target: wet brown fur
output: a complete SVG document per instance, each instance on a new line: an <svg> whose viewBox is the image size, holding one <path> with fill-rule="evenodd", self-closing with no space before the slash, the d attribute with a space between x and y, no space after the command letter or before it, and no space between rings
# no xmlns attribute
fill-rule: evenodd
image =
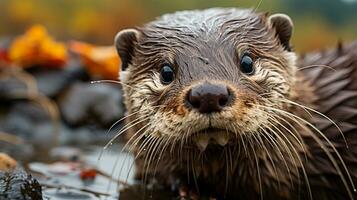
<svg viewBox="0 0 357 200"><path fill-rule="evenodd" d="M277 30L269 24L268 17L262 14L256 14L249 10L231 9L211 9L203 11L187 11L164 16L138 29L138 40L133 43L134 47L128 66L126 80L122 80L125 93L125 103L131 116L127 118L128 125L134 125L128 129L129 148L136 156L137 177L148 181L154 178L164 185L170 185L178 181L203 195L229 199L317 199L342 199L357 198L348 177L350 174L353 182L357 183L357 50L357 45L339 48L338 51L330 51L327 55L309 54L295 65L294 53L290 52L290 46L284 46L277 34ZM195 85L206 81L224 83L234 92L234 103L220 114L213 115L207 120L217 128L227 129L227 134L232 135L229 144L224 147L212 144L204 152L200 152L192 143L195 132L204 126L202 121L207 119L195 113L185 106L184 100L186 92ZM333 143L347 167L348 171L344 170L341 161L329 144L305 122L297 123L287 115L258 105L276 108L298 116L314 124ZM248 53L254 58L259 69L256 76L247 77L239 71L239 60L242 53ZM160 85L158 73L163 63L170 63L175 69L176 74L174 82L167 86ZM341 128L348 144L348 149L341 134L331 121L317 114L290 103L278 101L286 99L317 110L333 119ZM339 167L336 168L313 136L317 137L331 154ZM335 71L323 66L309 66L318 64L331 66ZM263 110L259 115L256 110ZM343 173L338 175L338 168Z"/></svg>

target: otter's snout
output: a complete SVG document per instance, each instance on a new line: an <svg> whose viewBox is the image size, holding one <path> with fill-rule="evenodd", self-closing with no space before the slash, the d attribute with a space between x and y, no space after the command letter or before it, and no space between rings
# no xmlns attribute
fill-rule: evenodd
<svg viewBox="0 0 357 200"><path fill-rule="evenodd" d="M232 99L232 95L228 87L222 84L216 84L208 83L206 82L195 86L191 89L189 90L187 95L186 98L186 105L191 108L195 109L201 113L206 113L219 112L225 107L229 104Z"/></svg>

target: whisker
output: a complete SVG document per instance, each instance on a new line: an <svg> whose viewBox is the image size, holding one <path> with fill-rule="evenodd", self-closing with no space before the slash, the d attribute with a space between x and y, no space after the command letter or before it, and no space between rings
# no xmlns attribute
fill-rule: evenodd
<svg viewBox="0 0 357 200"><path fill-rule="evenodd" d="M115 161L114 165L113 165L111 173L111 177L114 178L114 173L119 161L119 156L118 156ZM126 155L126 157L124 159L123 164L121 168L119 173L119 177L120 177L124 164L126 161L128 155ZM107 190L109 191L112 181L110 181L108 185L108 186ZM137 133L133 134L135 135L140 132L143 129L139 129L137 132ZM123 153L123 152L122 150L119 154L119 155ZM129 169L128 175L130 174L130 170ZM127 178L126 181L124 182L127 182ZM145 128L145 126L142 127ZM124 150L124 147L123 148Z"/></svg>
<svg viewBox="0 0 357 200"><path fill-rule="evenodd" d="M261 144L262 142L262 146L267 155L272 166L275 174L278 180L278 186L280 189L280 178L276 168L274 160L272 158L271 153L266 146L265 143L262 138L263 137L267 140L270 140L268 139L264 136L265 135L260 133L262 132L259 132L258 137L258 138L260 142ZM260 127L259 125L259 129L262 129L261 125ZM271 144L270 141L267 142L270 144Z"/></svg>
<svg viewBox="0 0 357 200"><path fill-rule="evenodd" d="M248 143L249 143L253 153L255 162L258 175L259 188L260 192L260 199L262 200L264 199L263 194L262 182L261 177L260 169L259 165L259 161L257 157L255 149L251 142L253 141L249 140L248 139ZM252 136L254 135L253 133Z"/></svg>
<svg viewBox="0 0 357 200"><path fill-rule="evenodd" d="M351 176L348 170L346 165L341 156L335 147L329 139L317 128L314 125L298 116L295 115L280 109L268 107L260 105L256 105L259 106L267 108L265 109L270 109L275 111L278 112L286 114L288 117L297 119L305 123L310 127L316 131L331 147L336 154L342 165L346 173L353 190L355 191L356 190ZM315 134L311 134L311 135L316 142L317 142L328 157L334 166L342 181L351 199L353 199L353 195L340 168L332 155L321 141ZM307 128L303 126L302 126L302 128Z"/></svg>
<svg viewBox="0 0 357 200"><path fill-rule="evenodd" d="M306 109L311 111L323 117L329 121L336 127L343 138L344 141L347 149L348 147L349 149L348 144L344 135L342 131L338 125L330 118L322 113L316 110L311 108L297 103L293 101L289 100L285 99L287 100L281 100L281 101L292 104L298 106L302 108L307 112L309 113Z"/></svg>
<svg viewBox="0 0 357 200"><path fill-rule="evenodd" d="M229 168L228 157L227 148L224 148L225 160L226 170L225 174L226 172L225 183L225 194L227 194L229 181L229 177L230 173L229 172Z"/></svg>
<svg viewBox="0 0 357 200"><path fill-rule="evenodd" d="M313 64L315 65L310 65L299 68L298 67L298 71L311 68L314 67L324 67L333 71L335 71L337 70L332 67L327 65L319 65Z"/></svg>
<svg viewBox="0 0 357 200"><path fill-rule="evenodd" d="M281 181L280 177L277 171L277 169L275 165L275 163L271 156L271 153L268 151L267 146L266 148L264 144L264 150L266 151L270 161L272 164L274 171L275 174L278 180L278 186L279 190L281 187L280 183ZM279 151L278 154L283 158L281 159L285 161L285 166L288 170L288 167L285 160L283 159L285 159L281 152L279 147L277 147L276 143L275 146L271 143L275 141L270 141L270 137L266 137L264 133L261 133L259 130L259 135L260 135L268 142L270 146L274 148L274 147ZM262 129L261 127L260 129Z"/></svg>
<svg viewBox="0 0 357 200"><path fill-rule="evenodd" d="M148 143L147 151L145 151L144 162L143 166L144 172L144 174L143 183L146 184L149 171L150 164L150 160L153 153L155 149L154 146L156 146L156 145L159 140L159 138L157 137L151 136L151 140Z"/></svg>
<svg viewBox="0 0 357 200"><path fill-rule="evenodd" d="M304 176L306 184L307 184L308 192L311 200L313 199L312 194L310 183L304 166L299 154L298 153L297 151L290 141L281 130L274 125L275 124L270 123L285 139L291 147L297 158L300 164L303 171ZM295 164L297 172L298 172L298 168L294 158L293 161ZM298 177L299 181L300 180L299 175L299 173L297 173Z"/></svg>
<svg viewBox="0 0 357 200"><path fill-rule="evenodd" d="M106 135L110 135L109 134L112 129L112 128L125 119L139 112L140 111L136 112L135 112L129 115L125 116L118 120L112 125L111 126L107 132L106 131ZM104 150L106 149L102 148L99 155L97 160L100 161L104 152Z"/></svg>
<svg viewBox="0 0 357 200"><path fill-rule="evenodd" d="M293 162L295 167L296 167L296 171L297 169L297 165L293 156L289 148L283 139L272 129L268 126L265 126L264 124L265 129L262 130L268 129L270 132L271 133L281 142L277 144L282 144L283 148L284 146L283 150L288 153L288 155ZM288 164L287 163L285 157L284 159L284 161L286 165L286 169L287 168L290 181L290 184L293 185L293 180L291 174L291 169L290 169ZM284 157L283 154L282 153L282 157ZM265 132L267 133L266 130Z"/></svg>
<svg viewBox="0 0 357 200"><path fill-rule="evenodd" d="M103 83L111 83L124 85L128 87L133 90L137 91L137 92L141 93L142 92L138 89L140 88L136 88L121 81L117 80L97 80L89 82L92 84Z"/></svg>
<svg viewBox="0 0 357 200"><path fill-rule="evenodd" d="M126 143L120 152L121 153L122 153L127 150L127 155L130 154L134 149L138 142L139 141L143 138L145 138L144 140L145 142L146 133L150 130L145 128L147 128L150 125L148 124L146 125L145 125L132 135ZM134 158L134 162L137 157L137 154ZM146 129L142 134L141 131L145 129ZM124 160L124 163L126 160L127 156L126 156ZM135 139L132 143L132 141L135 137ZM120 173L121 173L122 169L121 167ZM140 133L140 136L136 136L139 135Z"/></svg>
<svg viewBox="0 0 357 200"><path fill-rule="evenodd" d="M240 141L242 141L242 145L245 152L245 155L247 158L248 154L248 153L246 145L244 139L245 136L241 133L237 131L235 127L233 125L233 130L235 131L236 135L238 135L240 137Z"/></svg>
<svg viewBox="0 0 357 200"><path fill-rule="evenodd" d="M140 132L149 126L149 124L148 124L146 125L145 125L141 128L135 133L131 137L122 149L121 153L122 152L128 147L125 147L129 144L130 144L130 147L128 148L128 152L127 156L130 153L132 153L133 150L137 144L137 142L143 138L148 131L148 129L144 131L141 135L136 138L132 144L131 145L131 140L137 136ZM132 165L130 167L129 172L130 172L133 165L139 154L139 153L136 155L135 156ZM123 164L121 168L119 174L121 174L123 168ZM128 157L126 156L123 162L125 163L125 162L127 158ZM129 173L128 174L129 176Z"/></svg>
<svg viewBox="0 0 357 200"><path fill-rule="evenodd" d="M162 138L162 142L160 142L159 146L161 146L161 151L159 152L157 161L154 168L154 176L153 174L154 178L157 170L157 168L162 157L169 143L169 141L164 139L165 138ZM164 143L163 145L160 143Z"/></svg>
<svg viewBox="0 0 357 200"><path fill-rule="evenodd" d="M304 151L305 153L305 158L306 156L307 149L302 137L301 137L299 133L294 126L293 126L287 121L283 118L278 115L276 116L271 115L270 113L263 110L260 110L268 115L270 119L274 120L274 122L281 126L283 128L290 133L291 136L297 141ZM289 129L281 123L280 123L278 119L275 118L278 118L287 124L295 131L296 135Z"/></svg>
<svg viewBox="0 0 357 200"><path fill-rule="evenodd" d="M144 116L146 115L142 116L136 119L130 123L126 125L130 125L128 126L124 127L119 131L120 132L116 134L104 147L104 149L107 149L121 134L134 126L147 120L148 118L148 116ZM133 123L134 122L136 123Z"/></svg>

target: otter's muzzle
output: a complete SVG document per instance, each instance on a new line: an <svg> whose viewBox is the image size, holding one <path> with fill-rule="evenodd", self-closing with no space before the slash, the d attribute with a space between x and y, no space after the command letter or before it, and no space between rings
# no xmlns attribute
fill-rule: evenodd
<svg viewBox="0 0 357 200"><path fill-rule="evenodd" d="M198 111L198 112L206 114L214 112L220 112L225 107L229 105L232 100L232 93L226 85L220 84L216 84L205 82L195 86L189 90L186 96L186 103L185 103L187 107Z"/></svg>

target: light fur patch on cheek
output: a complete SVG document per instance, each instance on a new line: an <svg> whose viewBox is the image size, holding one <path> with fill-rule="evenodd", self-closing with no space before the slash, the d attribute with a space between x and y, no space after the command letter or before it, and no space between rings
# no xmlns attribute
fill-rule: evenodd
<svg viewBox="0 0 357 200"><path fill-rule="evenodd" d="M160 90L164 90L166 87L166 85L164 85L161 83L161 79L159 73L155 72L153 72L150 77L151 77L153 84L152 86L151 84L151 89L159 91Z"/></svg>
<svg viewBox="0 0 357 200"><path fill-rule="evenodd" d="M151 96L152 98L153 93L160 93L164 91L168 86L161 83L160 76L157 72L148 72L145 78L140 80L140 82L132 86L137 89L131 93L129 97L132 103L131 105L133 112L137 112L139 117L143 117L144 118L148 117L148 130L150 130L146 133L156 137L158 136L172 134L173 130L178 128L174 126L181 121L180 117L169 113L160 111L163 105L153 106L154 102L150 102Z"/></svg>
<svg viewBox="0 0 357 200"><path fill-rule="evenodd" d="M147 74L145 78L141 80L140 81L140 82L134 85L135 89L136 90L131 93L130 98L135 102L135 107L142 107L143 100L144 100L153 95L153 90L155 93L159 93L163 91L166 87L161 83L159 75L156 73L150 73L152 74ZM153 111L153 108L149 109ZM150 102L147 103L150 104Z"/></svg>

